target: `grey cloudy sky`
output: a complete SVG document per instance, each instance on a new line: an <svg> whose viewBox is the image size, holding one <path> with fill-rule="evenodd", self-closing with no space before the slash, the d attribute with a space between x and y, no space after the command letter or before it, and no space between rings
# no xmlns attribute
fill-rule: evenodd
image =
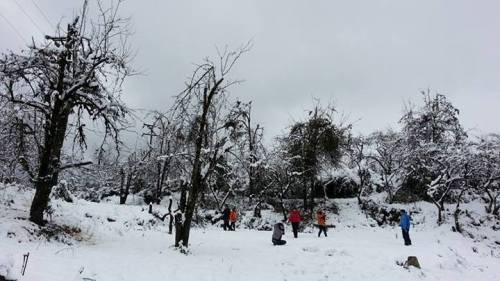
<svg viewBox="0 0 500 281"><path fill-rule="evenodd" d="M500 80L500 1L436 0L404 1L400 0L371 1L319 1L263 0L253 1L219 0L145 1L129 0L123 5L122 14L132 16L135 32L132 42L139 52L134 63L138 68L146 70L147 75L133 78L127 82L125 100L134 108L166 110L172 102L172 96L181 90L186 77L191 73L194 64L204 57L215 55L215 46L237 47L252 38L254 48L240 60L233 77L246 80L243 84L233 87L230 94L243 100L253 100L254 118L266 128L268 138L279 133L293 120L300 119L313 104L313 96L326 103L331 101L355 123L355 130L364 133L397 125L404 103L410 100L420 102L419 92L427 88L447 95L461 111L461 119L466 128L475 128L476 133L499 132ZM0 0L0 47L2 51L20 48L24 43L5 18L11 22L27 41L33 35L39 38L41 33L27 15L46 33L53 29L33 3L37 4L53 23L70 19L73 11L81 6L82 1L54 0Z"/></svg>

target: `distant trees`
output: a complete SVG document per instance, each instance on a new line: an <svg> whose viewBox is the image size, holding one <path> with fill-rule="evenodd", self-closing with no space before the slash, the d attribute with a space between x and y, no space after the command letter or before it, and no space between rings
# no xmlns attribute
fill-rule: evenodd
<svg viewBox="0 0 500 281"><path fill-rule="evenodd" d="M367 162L366 155L366 148L367 144L365 139L361 136L359 137L350 137L347 148L347 163L348 167L356 171L357 180L359 188L357 194L357 198L360 205L362 201L361 199L369 183L370 179L370 170Z"/></svg>
<svg viewBox="0 0 500 281"><path fill-rule="evenodd" d="M484 195L487 204L486 208L487 212L498 215L499 211L500 185L499 163L500 157L500 138L494 134L481 137L478 141L470 141L459 120L459 112L443 94L432 95L428 92L422 92L423 102L421 106L407 108L401 120L402 131L389 130L373 133L367 137L359 137L351 138L347 155L349 167L354 167L358 174L360 190L369 185L387 193L387 201L392 202L396 200L427 200L435 205L437 210L438 223L441 224L444 220L445 203L455 202L457 207L455 212L456 230L462 231L458 220L460 212L460 202L469 194Z"/></svg>
<svg viewBox="0 0 500 281"><path fill-rule="evenodd" d="M473 164L476 168L474 171L474 183L477 187L479 192L481 195L486 194L487 200L486 212L499 216L500 214L500 139L500 135L496 134L490 134L480 138L478 142L475 145L475 150Z"/></svg>
<svg viewBox="0 0 500 281"><path fill-rule="evenodd" d="M82 149L86 148L85 119L103 122L106 136L119 143L118 135L128 110L120 100L121 84L124 78L132 73L129 66L130 54L125 40L129 32L126 20L117 16L118 5L109 9L99 6L100 13L95 22L90 20L86 1L82 12L63 30L59 30L56 36L46 36L46 40L40 44L34 43L25 52L4 54L0 61L1 97L16 107L23 118L19 120L23 129L20 141L31 140L36 145L39 161L34 167L25 162L26 157L20 157L20 163L33 180L36 190L30 212L30 220L38 224L44 224L43 213L47 206L52 188L57 184L60 171L68 168L81 166L89 162L61 163L61 157L63 146L70 128L74 130L75 138Z"/></svg>
<svg viewBox="0 0 500 281"><path fill-rule="evenodd" d="M141 180L145 173L145 163L146 153L143 151L135 151L128 155L127 159L119 164L119 192L120 204L125 204L127 200L128 196L131 192L132 187L138 188L141 184Z"/></svg>
<svg viewBox="0 0 500 281"><path fill-rule="evenodd" d="M467 179L469 179L474 168L471 164L471 158L467 147L463 146L461 147L451 147L446 150L430 151L428 152L432 154L431 165L433 165L427 168L433 173L432 181L426 186L428 187L427 192L432 202L436 205L438 212L438 223L442 223L443 221L442 211L444 211L444 203L448 201L450 193L454 190L464 189L468 187Z"/></svg>
<svg viewBox="0 0 500 281"><path fill-rule="evenodd" d="M342 155L341 148L346 141L347 133L351 126L340 126L335 123L333 118L334 108L324 108L317 104L313 110L309 111L308 116L306 120L297 122L292 125L288 134L283 140L286 144L287 151L293 170L297 175L300 180L302 187L303 208L312 212L314 205L314 192L318 182L318 178L323 168L334 166L338 163Z"/></svg>
<svg viewBox="0 0 500 281"><path fill-rule="evenodd" d="M387 192L387 202L393 202L395 196L402 187L407 175L403 169L406 157L405 153L409 150L405 150L402 134L392 130L388 130L384 132L376 132L371 134L367 139L367 151L365 155L366 161L373 167L372 169L375 173L371 180L377 185L380 186L382 190Z"/></svg>
<svg viewBox="0 0 500 281"><path fill-rule="evenodd" d="M153 202L159 203L164 193L165 183L171 184L174 176L179 175L179 161L182 161L182 151L185 140L180 127L173 119L173 117L166 113L162 113L158 111L154 111L151 117L152 121L144 125L146 132L142 134L147 140L146 157L151 170L152 176L156 181L152 183L155 187L152 191Z"/></svg>
<svg viewBox="0 0 500 281"><path fill-rule="evenodd" d="M9 103L5 96L0 95L0 119L0 182L14 182L29 183L29 180L23 172L23 165L34 165L37 161L36 156L36 152L33 148L34 144L33 140L25 137L33 133L30 129L32 127L24 124L31 121L22 114L17 114L17 110L13 104Z"/></svg>
<svg viewBox="0 0 500 281"><path fill-rule="evenodd" d="M236 157L246 174L246 194L251 201L259 191L261 183L262 175L260 168L264 156L265 150L263 143L263 128L258 124L254 125L252 115L252 102L245 103L238 100L230 113L230 120L234 120L236 129L233 138L237 143L237 153Z"/></svg>
<svg viewBox="0 0 500 281"><path fill-rule="evenodd" d="M285 203L285 199L290 198L291 189L296 185L300 175L300 173L295 171L295 168L292 163L293 158L289 156L286 145L286 142L282 141L271 151L270 151L265 165L266 169L265 178L267 183L261 191L259 195L259 201L255 208L257 209L264 201L271 199L277 200L283 216L283 220L287 220L288 211Z"/></svg>

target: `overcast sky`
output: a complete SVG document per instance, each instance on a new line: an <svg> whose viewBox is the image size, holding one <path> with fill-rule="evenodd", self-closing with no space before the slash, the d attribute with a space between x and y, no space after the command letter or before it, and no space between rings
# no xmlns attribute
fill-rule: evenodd
<svg viewBox="0 0 500 281"><path fill-rule="evenodd" d="M291 121L300 119L313 104L313 96L325 103L333 101L338 110L355 122L355 131L365 133L389 127L396 127L406 101L420 102L420 90L428 89L445 94L461 111L461 121L467 129L474 129L476 133L499 132L500 106L500 1L473 1L467 0L371 1L322 1L260 0L256 1L218 0L147 1L127 0L121 14L132 17L135 31L132 42L138 53L134 65L148 75L131 78L126 85L125 101L134 108L165 110L171 105L173 95L182 89L185 79L193 71L193 63L200 62L203 57L216 55L215 46L237 47L251 39L254 47L239 62L233 74L234 78L245 79L244 83L231 88L231 95L242 100L253 100L254 118L266 128L268 138L280 133ZM38 39L42 33L50 33L58 21L67 22L83 2L74 0L0 0L0 51L20 49L33 36Z"/></svg>

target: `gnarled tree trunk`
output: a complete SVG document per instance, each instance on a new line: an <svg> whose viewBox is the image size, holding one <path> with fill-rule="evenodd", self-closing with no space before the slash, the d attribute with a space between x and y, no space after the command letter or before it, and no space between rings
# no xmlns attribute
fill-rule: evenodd
<svg viewBox="0 0 500 281"><path fill-rule="evenodd" d="M43 219L43 214L48 205L51 191L53 187L57 184L58 180L61 153L63 145L69 117L69 113L61 101L57 101L49 123L46 127L44 144L40 159L38 174L35 180L35 185L36 191L32 203L30 211L30 220L39 225L43 225L45 222Z"/></svg>

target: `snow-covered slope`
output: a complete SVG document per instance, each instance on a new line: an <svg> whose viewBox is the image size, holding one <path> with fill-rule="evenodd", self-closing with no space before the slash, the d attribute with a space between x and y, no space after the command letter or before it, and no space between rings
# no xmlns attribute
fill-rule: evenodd
<svg viewBox="0 0 500 281"><path fill-rule="evenodd" d="M334 200L339 205L340 215L330 215L329 222L337 226L328 232L328 238L318 238L315 230L308 228L294 240L288 225L284 239L289 242L284 246L272 246L270 232L240 229L234 232L224 232L215 227L196 228L191 236L190 254L186 255L180 253L172 247L173 237L166 232L166 226L151 217L143 207L127 205L121 206L110 203L98 204L79 201L73 204L54 201L55 209L53 221L80 229L80 242L74 242L70 245L55 241L48 242L28 233L37 228L21 218L26 218L30 195L23 192L13 193L14 187L0 190L1 209L0 216L0 260L9 261L7 265L16 275L20 270L23 254L29 252L30 256L25 276L20 276L18 280L49 281L86 280L248 280L421 280L500 280L500 255L499 250L484 242L475 242L471 239L450 231L450 225L436 226L431 215L433 206L421 205L423 211L414 217L416 224L410 233L414 246L404 247L399 228L387 227L373 227L373 221L362 213L353 199ZM423 270L414 268L406 269L397 264L412 255L418 257ZM8 200L13 200L9 207L5 205Z"/></svg>

